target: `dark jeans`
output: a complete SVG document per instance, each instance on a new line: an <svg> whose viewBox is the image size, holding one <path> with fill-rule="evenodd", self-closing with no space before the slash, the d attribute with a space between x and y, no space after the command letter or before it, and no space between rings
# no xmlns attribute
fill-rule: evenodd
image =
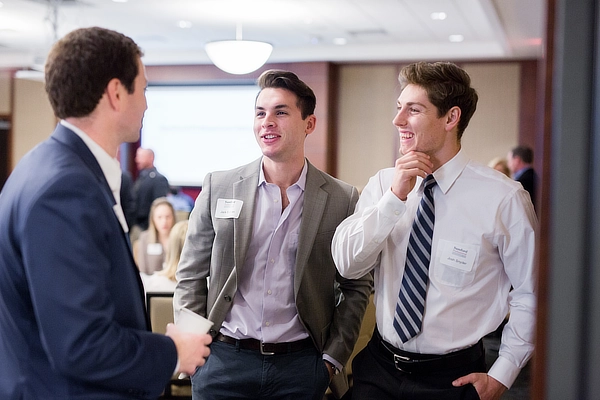
<svg viewBox="0 0 600 400"><path fill-rule="evenodd" d="M193 400L238 399L259 399L322 400L329 383L329 373L320 353L315 349L309 349L278 355L263 355L258 351L240 349L233 345L215 341L211 345L211 353L203 367L199 368L192 378Z"/></svg>
<svg viewBox="0 0 600 400"><path fill-rule="evenodd" d="M486 372L484 354L476 361L468 365L455 367L430 373L414 373L408 374L397 370L392 359L389 355L382 352L377 344L377 335L374 335L369 343L354 359L352 364L353 376L353 386L352 399L365 400L365 399L382 400L478 400L479 396L473 386L469 384L461 387L453 387L451 383L457 378L473 372Z"/></svg>

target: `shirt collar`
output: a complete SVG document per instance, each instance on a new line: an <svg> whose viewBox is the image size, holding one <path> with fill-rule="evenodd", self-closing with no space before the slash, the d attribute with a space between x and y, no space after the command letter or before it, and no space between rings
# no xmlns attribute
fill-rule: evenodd
<svg viewBox="0 0 600 400"><path fill-rule="evenodd" d="M462 172L468 163L469 159L465 152L464 153L461 148L458 153L451 159L436 170L433 174L438 186L444 194L448 191Z"/></svg>
<svg viewBox="0 0 600 400"><path fill-rule="evenodd" d="M305 158L304 163L304 165L300 176L296 183L293 185L297 185L303 192L305 189L306 184L307 166L307 162ZM264 174L263 166L263 162L261 159L261 165L259 175L258 187L259 185L260 187L263 183L267 183Z"/></svg>
<svg viewBox="0 0 600 400"><path fill-rule="evenodd" d="M120 193L121 181L121 170L119 162L114 158L112 157L99 145L84 132L79 128L64 120L60 120L60 124L71 130L81 138L96 159L102 170L111 190L115 196L115 200L120 203L118 195Z"/></svg>

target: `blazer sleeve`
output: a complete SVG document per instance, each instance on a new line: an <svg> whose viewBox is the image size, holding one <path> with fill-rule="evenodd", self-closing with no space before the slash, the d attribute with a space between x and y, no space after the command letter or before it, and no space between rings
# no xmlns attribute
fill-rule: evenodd
<svg viewBox="0 0 600 400"><path fill-rule="evenodd" d="M127 244L101 186L85 174L77 171L64 174L40 189L40 194L26 214L21 233L23 263L27 277L41 342L44 350L53 367L63 375L95 386L125 393L159 395L175 369L177 354L173 341L165 336L146 331L144 305L139 287L137 273L132 263Z"/></svg>
<svg viewBox="0 0 600 400"><path fill-rule="evenodd" d="M215 234L211 216L212 174L209 173L205 178L202 189L197 199L194 207L190 215L188 229L176 275L177 279L177 284L174 294L174 307L175 321L177 321L180 308L187 308L207 318L207 296L208 292L207 279L210 270L211 256Z"/></svg>

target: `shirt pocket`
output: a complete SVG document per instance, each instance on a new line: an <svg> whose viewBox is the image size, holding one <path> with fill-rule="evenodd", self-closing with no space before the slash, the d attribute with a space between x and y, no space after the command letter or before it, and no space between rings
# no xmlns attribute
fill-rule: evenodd
<svg viewBox="0 0 600 400"><path fill-rule="evenodd" d="M436 264L435 277L440 283L453 287L463 287L472 283L475 277L476 269L480 246L478 245L468 244L443 240L439 240L436 257L438 261Z"/></svg>

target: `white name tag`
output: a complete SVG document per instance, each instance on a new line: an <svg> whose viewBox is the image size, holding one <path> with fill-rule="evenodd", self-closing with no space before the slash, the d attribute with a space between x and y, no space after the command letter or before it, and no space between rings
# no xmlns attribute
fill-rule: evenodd
<svg viewBox="0 0 600 400"><path fill-rule="evenodd" d="M439 245L441 249L440 256L440 262L446 265L465 271L471 271L478 251L478 246L448 241L444 240L440 240Z"/></svg>
<svg viewBox="0 0 600 400"><path fill-rule="evenodd" d="M234 199L225 199L219 198L217 201L216 215L214 216L217 218L238 218L242 208L243 201Z"/></svg>
<svg viewBox="0 0 600 400"><path fill-rule="evenodd" d="M159 243L149 243L147 246L147 254L150 255L161 255L163 252L163 248L161 244Z"/></svg>

